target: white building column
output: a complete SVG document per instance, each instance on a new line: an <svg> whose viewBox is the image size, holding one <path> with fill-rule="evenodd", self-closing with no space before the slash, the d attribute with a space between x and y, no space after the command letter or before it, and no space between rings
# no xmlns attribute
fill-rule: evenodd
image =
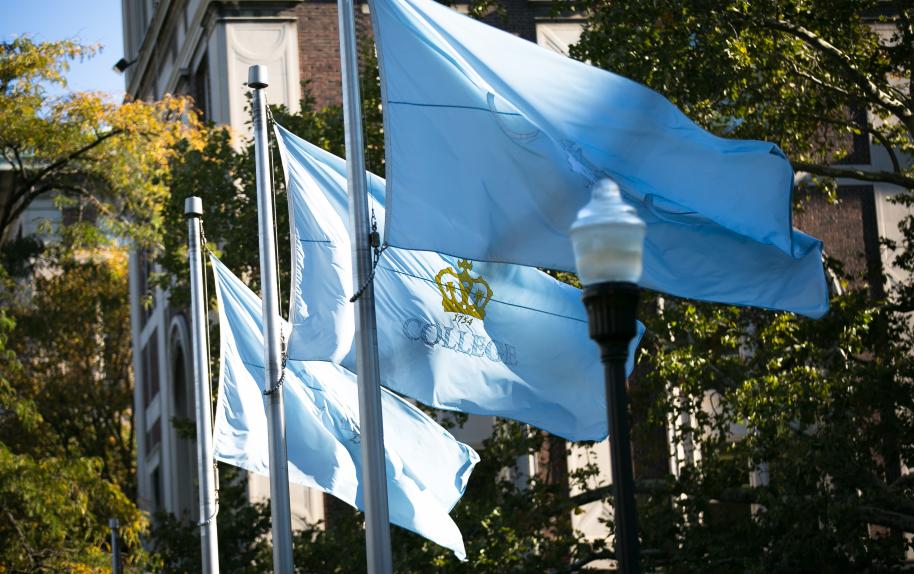
<svg viewBox="0 0 914 574"><path fill-rule="evenodd" d="M250 137L248 104L246 84L248 67L259 64L267 66L271 84L266 90L268 104L283 104L293 112L298 111L301 94L296 20L292 18L267 18L221 17L216 22L212 33L209 38L207 51L210 71L225 71L219 74L212 73L210 82L211 102L210 119L219 124L226 124L246 139Z"/></svg>

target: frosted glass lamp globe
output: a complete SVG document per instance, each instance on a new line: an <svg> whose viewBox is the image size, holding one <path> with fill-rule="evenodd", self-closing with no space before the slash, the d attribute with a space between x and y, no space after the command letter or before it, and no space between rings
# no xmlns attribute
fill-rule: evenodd
<svg viewBox="0 0 914 574"><path fill-rule="evenodd" d="M618 185L610 179L602 179L594 185L591 201L579 211L570 229L578 276L584 286L608 282L620 282L637 283L641 276L645 225L633 208L622 200Z"/></svg>

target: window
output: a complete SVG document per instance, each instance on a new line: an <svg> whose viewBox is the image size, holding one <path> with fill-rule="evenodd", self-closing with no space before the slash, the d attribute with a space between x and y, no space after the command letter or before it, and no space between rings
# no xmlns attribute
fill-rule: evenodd
<svg viewBox="0 0 914 574"><path fill-rule="evenodd" d="M191 93L194 100L195 106L204 119L208 119L207 115L208 101L208 75L207 71L208 67L206 55L201 60L192 78Z"/></svg>
<svg viewBox="0 0 914 574"><path fill-rule="evenodd" d="M148 255L145 250L139 250L136 255L138 291L140 298L138 303L141 307L141 329L151 317L153 304L153 293L149 283L149 278L152 270Z"/></svg>
<svg viewBox="0 0 914 574"><path fill-rule="evenodd" d="M163 492L164 490L162 482L162 476L160 467L157 465L150 474L150 481L152 489L152 507L157 510L163 508Z"/></svg>
<svg viewBox="0 0 914 574"><path fill-rule="evenodd" d="M583 21L558 21L550 22L537 22L536 26L537 44L553 51L567 56L569 51L570 46L578 42L583 28Z"/></svg>
<svg viewBox="0 0 914 574"><path fill-rule="evenodd" d="M161 420L159 417L153 424L146 434L146 455L148 456L161 442L162 435L161 426Z"/></svg>
<svg viewBox="0 0 914 574"><path fill-rule="evenodd" d="M153 330L142 352L142 380L144 400L144 407L148 407L158 394L160 388L158 364L158 339L156 330Z"/></svg>
<svg viewBox="0 0 914 574"><path fill-rule="evenodd" d="M172 479L173 501L176 505L172 510L178 513L185 512L194 515L197 508L197 489L193 486L197 483L196 450L195 400L192 378L190 371L189 356L184 349L187 338L186 322L182 315L173 320L171 332L170 377L173 401L173 415L165 423L167 428L170 422L175 438L172 442L174 469L171 474Z"/></svg>

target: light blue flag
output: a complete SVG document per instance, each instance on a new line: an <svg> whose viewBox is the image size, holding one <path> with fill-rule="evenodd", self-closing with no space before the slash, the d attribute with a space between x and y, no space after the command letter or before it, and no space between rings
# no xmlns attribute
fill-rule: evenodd
<svg viewBox="0 0 914 574"><path fill-rule="evenodd" d="M434 253L387 248L382 255L374 279L381 376L383 385L437 408L516 419L572 440L600 440L607 435L604 381L598 346L590 339L580 291L533 268L506 264L470 262ZM292 327L287 354L296 359L335 361L354 369L352 279L345 161L276 126L289 195L292 232L293 271L290 316ZM384 180L369 173L370 208L382 228ZM628 369L630 374L643 327L639 322L638 336L630 343Z"/></svg>
<svg viewBox="0 0 914 574"><path fill-rule="evenodd" d="M412 405L385 389L382 396L386 469L391 522L451 549L460 560L466 557L462 536L448 513L461 497L478 457L472 448L455 440L447 431ZM360 433L356 377L349 371L330 362L305 362L289 360L286 367L284 385L289 476L292 482L324 491L357 508L362 509ZM211 258L215 276L220 310L221 368L214 438L216 459L264 475L269 475L267 420L261 385L264 379L261 300L215 258Z"/></svg>
<svg viewBox="0 0 914 574"><path fill-rule="evenodd" d="M593 183L603 177L612 177L647 225L642 286L693 299L787 310L818 318L827 311L828 297L820 241L791 228L792 168L780 148L767 142L720 139L697 126L661 95L635 82L566 57L462 15L432 0L369 0L381 71L387 162L387 242L397 247L432 250L478 260L497 261L574 271L574 260L568 230L578 210L588 201Z"/></svg>

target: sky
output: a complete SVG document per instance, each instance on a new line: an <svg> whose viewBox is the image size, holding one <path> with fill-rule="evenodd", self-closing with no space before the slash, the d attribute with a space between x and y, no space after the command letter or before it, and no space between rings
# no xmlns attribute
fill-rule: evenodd
<svg viewBox="0 0 914 574"><path fill-rule="evenodd" d="M74 61L67 76L69 91L101 91L109 93L118 101L123 99L125 77L114 72L111 68L123 55L121 0L0 0L0 41L7 41L17 36L27 35L38 41L72 39L84 44L101 44L101 51L94 57L84 62Z"/></svg>

